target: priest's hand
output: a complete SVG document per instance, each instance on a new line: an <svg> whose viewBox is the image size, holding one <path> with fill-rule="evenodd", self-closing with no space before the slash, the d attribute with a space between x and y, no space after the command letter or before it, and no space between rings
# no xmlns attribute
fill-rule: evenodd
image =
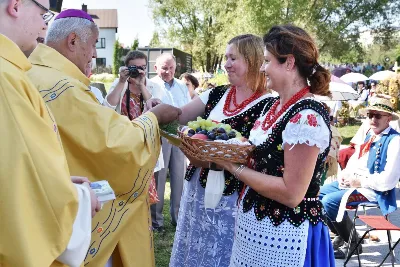
<svg viewBox="0 0 400 267"><path fill-rule="evenodd" d="M159 99L155 98L150 98L152 99L147 100L145 105L143 113L144 113L148 111L154 107L162 103L163 102Z"/></svg>
<svg viewBox="0 0 400 267"><path fill-rule="evenodd" d="M166 124L176 120L178 120L179 115L182 113L181 109L175 107L167 104L160 104L149 110L151 112L156 116L159 124Z"/></svg>
<svg viewBox="0 0 400 267"><path fill-rule="evenodd" d="M85 183L85 182L90 184L90 182L88 178L87 177L75 176L71 176L71 181L76 184L81 184Z"/></svg>
<svg viewBox="0 0 400 267"><path fill-rule="evenodd" d="M101 210L101 205L95 193L91 188L89 183L85 182L81 185L83 185L89 189L91 200L91 214L92 218L94 217L97 212Z"/></svg>

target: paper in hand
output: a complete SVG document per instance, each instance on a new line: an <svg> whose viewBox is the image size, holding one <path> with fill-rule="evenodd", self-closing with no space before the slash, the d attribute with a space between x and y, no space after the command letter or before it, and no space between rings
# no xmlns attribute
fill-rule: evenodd
<svg viewBox="0 0 400 267"><path fill-rule="evenodd" d="M101 206L107 202L111 200L117 199L116 198L113 190L107 181L103 180L103 181L92 182L90 185L92 190L94 191L98 199L101 204Z"/></svg>

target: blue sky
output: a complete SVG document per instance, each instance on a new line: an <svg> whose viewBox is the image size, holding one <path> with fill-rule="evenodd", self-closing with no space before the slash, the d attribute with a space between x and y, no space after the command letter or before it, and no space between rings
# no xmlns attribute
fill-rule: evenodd
<svg viewBox="0 0 400 267"><path fill-rule="evenodd" d="M81 8L82 4L86 4L89 9L118 9L118 37L121 43L125 45L131 45L137 35L139 39L140 46L148 45L153 33L155 27L153 21L151 12L148 6L148 0L63 0L63 4L62 8Z"/></svg>

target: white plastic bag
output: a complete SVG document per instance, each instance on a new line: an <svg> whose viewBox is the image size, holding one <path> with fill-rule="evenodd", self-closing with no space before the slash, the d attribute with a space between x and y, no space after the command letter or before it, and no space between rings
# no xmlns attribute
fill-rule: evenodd
<svg viewBox="0 0 400 267"><path fill-rule="evenodd" d="M219 171L209 170L206 186L205 191L204 201L205 209L215 209L218 205L223 194L225 183L224 171Z"/></svg>

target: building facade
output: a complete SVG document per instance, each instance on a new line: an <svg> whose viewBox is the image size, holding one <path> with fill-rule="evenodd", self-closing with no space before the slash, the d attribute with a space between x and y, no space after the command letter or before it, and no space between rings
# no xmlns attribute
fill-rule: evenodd
<svg viewBox="0 0 400 267"><path fill-rule="evenodd" d="M113 60L114 44L116 40L116 35L118 31L118 14L117 9L87 9L87 5L82 5L82 10L86 11L93 19L99 28L99 35L98 42L96 46L97 50L97 58L93 60L92 68L103 67L112 68Z"/></svg>

